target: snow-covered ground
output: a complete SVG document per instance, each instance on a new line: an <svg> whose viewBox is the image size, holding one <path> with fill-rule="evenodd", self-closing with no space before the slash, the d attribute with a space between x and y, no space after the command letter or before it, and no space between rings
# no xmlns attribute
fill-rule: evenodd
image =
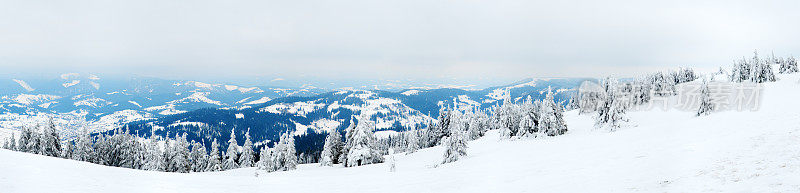
<svg viewBox="0 0 800 193"><path fill-rule="evenodd" d="M440 165L443 147L424 149L416 153L395 155L397 172L389 172L388 164L378 164L352 168L320 167L315 164L300 165L295 171L256 174L254 167L221 172L181 174L154 172L110 167L50 157L0 150L0 192L281 192L800 192L800 105L799 76L782 76L779 82L765 84L761 106L758 111L718 112L705 117L694 117L694 112L653 110L628 113L634 126L611 132L595 130L590 115L578 115L576 111L567 112L566 117L570 130L566 135L539 139L501 140L496 131L491 131L487 136L469 143L468 157L453 163Z"/></svg>

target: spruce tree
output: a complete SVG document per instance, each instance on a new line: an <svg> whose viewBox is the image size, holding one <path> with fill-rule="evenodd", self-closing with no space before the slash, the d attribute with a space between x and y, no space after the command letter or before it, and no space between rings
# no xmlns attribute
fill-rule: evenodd
<svg viewBox="0 0 800 193"><path fill-rule="evenodd" d="M94 150L93 143L94 143L87 129L85 127L80 129L80 133L77 140L75 156L74 154L73 159L80 161L95 162L94 158L96 158L96 154Z"/></svg>
<svg viewBox="0 0 800 193"><path fill-rule="evenodd" d="M41 138L42 136L41 144L43 147L42 154L53 157L58 157L62 151L60 138L56 130L55 124L52 118L50 118L47 125L43 128Z"/></svg>
<svg viewBox="0 0 800 193"><path fill-rule="evenodd" d="M227 170L234 169L238 168L238 165L236 161L238 158L238 145L236 139L235 132L235 128L231 130L231 134L230 138L228 142L229 143L225 155L225 160L223 160L223 165L222 163L223 170Z"/></svg>
<svg viewBox="0 0 800 193"><path fill-rule="evenodd" d="M696 116L708 115L709 114L714 110L714 105L711 100L710 89L709 91L708 83L704 81L701 87L700 94L700 105L698 110L696 114Z"/></svg>
<svg viewBox="0 0 800 193"><path fill-rule="evenodd" d="M447 163L453 162L458 160L462 157L467 155L467 143L465 139L462 131L455 129L450 129L450 136L446 142L446 149L444 153L443 158L442 164Z"/></svg>
<svg viewBox="0 0 800 193"><path fill-rule="evenodd" d="M254 157L255 152L253 150L253 144L250 138L249 129L248 130L245 135L245 141L243 146L241 155L239 159L240 165L240 167L252 167L254 163L255 157Z"/></svg>
<svg viewBox="0 0 800 193"><path fill-rule="evenodd" d="M219 143L218 143L216 138L215 138L212 143L211 147L211 151L209 155L208 164L205 170L206 171L221 171L222 169L221 159Z"/></svg>
<svg viewBox="0 0 800 193"><path fill-rule="evenodd" d="M407 141L408 147L405 149L407 149L407 153L413 153L420 149L420 145L419 144L420 142L419 137L418 130L410 130L412 131L408 131L408 133L409 137L407 137Z"/></svg>
<svg viewBox="0 0 800 193"><path fill-rule="evenodd" d="M151 135L151 138L147 140L145 149L146 153L146 157L142 167L142 169L146 170L155 171L164 171L165 167L164 161L163 154L159 145L159 140L153 135Z"/></svg>
<svg viewBox="0 0 800 193"><path fill-rule="evenodd" d="M348 152L344 164L347 167L351 167L383 162L383 158L376 146L376 139L373 133L375 126L366 114L362 114L358 121L358 123L351 138L347 139L346 145L349 149L344 150Z"/></svg>
<svg viewBox="0 0 800 193"><path fill-rule="evenodd" d="M194 142L192 145L192 151L190 152L191 166L191 171L196 172L201 172L205 171L208 164L208 156L206 152L205 148L202 144L198 142Z"/></svg>
<svg viewBox="0 0 800 193"><path fill-rule="evenodd" d="M338 164L339 157L341 153L343 146L340 133L334 129L327 135L325 141L321 155L320 161L320 165L325 166L331 166L334 164Z"/></svg>

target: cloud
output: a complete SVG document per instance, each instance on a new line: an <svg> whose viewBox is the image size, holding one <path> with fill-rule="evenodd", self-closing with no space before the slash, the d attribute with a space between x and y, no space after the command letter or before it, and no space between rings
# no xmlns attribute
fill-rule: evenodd
<svg viewBox="0 0 800 193"><path fill-rule="evenodd" d="M20 72L66 72L131 73L169 78L232 78L280 75L289 79L304 77L332 79L478 78L515 79L536 76L601 76L607 74L629 74L640 71L683 66L711 67L728 66L733 59L749 54L756 49L781 55L800 54L800 36L796 36L799 1L647 1L621 0L600 1L580 0L553 1L522 0L468 1L390 0L384 1L326 0L272 1L241 0L237 1L110 1L50 2L33 0L8 3L0 8L0 59L0 66L5 70Z"/></svg>
<svg viewBox="0 0 800 193"><path fill-rule="evenodd" d="M274 78L276 79L272 79L271 82L280 81L286 80L282 78Z"/></svg>

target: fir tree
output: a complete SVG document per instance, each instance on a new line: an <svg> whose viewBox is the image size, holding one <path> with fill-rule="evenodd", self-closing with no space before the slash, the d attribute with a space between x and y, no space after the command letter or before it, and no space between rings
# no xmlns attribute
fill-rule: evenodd
<svg viewBox="0 0 800 193"><path fill-rule="evenodd" d="M192 148L190 154L191 171L196 172L200 172L205 171L206 168L208 164L208 156L206 152L205 148L202 144L198 142L194 142L193 144L192 142Z"/></svg>
<svg viewBox="0 0 800 193"><path fill-rule="evenodd" d="M55 124L52 118L50 118L47 125L43 128L41 137L42 135L41 145L43 146L42 150L42 154L47 156L58 157L62 151L60 138L56 130Z"/></svg>
<svg viewBox="0 0 800 193"><path fill-rule="evenodd" d="M253 150L253 144L250 138L249 129L248 130L245 135L245 140L244 144L242 148L242 152L239 161L240 159L240 167L252 167L254 163L255 156L255 152Z"/></svg>
<svg viewBox="0 0 800 193"><path fill-rule="evenodd" d="M714 105L711 100L710 89L709 91L708 83L704 81L701 87L700 94L700 106L696 114L696 116L708 115L709 114L714 110Z"/></svg>
<svg viewBox="0 0 800 193"><path fill-rule="evenodd" d="M72 158L79 161L94 162L97 155L94 150L93 144L93 140L86 128L82 128L78 137L77 141L75 154Z"/></svg>
<svg viewBox="0 0 800 193"><path fill-rule="evenodd" d="M209 155L208 164L205 170L206 171L221 171L222 169L221 159L219 143L218 143L216 138L215 138L212 143L211 147L211 151Z"/></svg>
<svg viewBox="0 0 800 193"><path fill-rule="evenodd" d="M382 162L383 158L376 147L375 148L376 140L373 131L375 127L374 123L370 120L368 115L362 114L358 121L358 123L352 135L347 139L346 146L350 148L345 150L348 152L344 164L347 167L358 166Z"/></svg>
<svg viewBox="0 0 800 193"><path fill-rule="evenodd" d="M467 155L467 143L464 137L463 132L456 129L451 129L450 133L450 137L448 138L446 146L447 148L444 153L442 163L448 163L456 161L462 157Z"/></svg>
<svg viewBox="0 0 800 193"><path fill-rule="evenodd" d="M147 140L145 149L146 153L146 157L143 164L142 169L146 170L155 171L164 171L165 167L164 161L163 154L159 145L159 140L151 134L151 138Z"/></svg>
<svg viewBox="0 0 800 193"><path fill-rule="evenodd" d="M343 146L341 136L338 131L337 132L334 128L326 138L321 155L320 161L320 165L325 166L331 166L334 164L338 164L339 157L341 153Z"/></svg>
<svg viewBox="0 0 800 193"><path fill-rule="evenodd" d="M229 144L227 150L225 154L225 159L222 164L223 170L227 170L234 169L238 168L238 165L236 161L238 158L238 152L239 154L235 133L235 128L231 130L231 135L229 140Z"/></svg>
<svg viewBox="0 0 800 193"><path fill-rule="evenodd" d="M264 147L263 147L260 153L260 158L257 164L259 170L264 170L268 172L271 172L276 171L274 155L274 151L273 149L266 146Z"/></svg>
<svg viewBox="0 0 800 193"><path fill-rule="evenodd" d="M294 140L294 137L289 135L288 131L282 135L278 145L276 145L276 161L274 164L277 166L278 170L284 171L296 169L297 163L297 159Z"/></svg>
<svg viewBox="0 0 800 193"><path fill-rule="evenodd" d="M419 137L418 130L412 130L408 132L409 137L407 137L407 141L408 147L405 149L407 149L407 153L413 153L420 149L420 145L419 144L420 142Z"/></svg>

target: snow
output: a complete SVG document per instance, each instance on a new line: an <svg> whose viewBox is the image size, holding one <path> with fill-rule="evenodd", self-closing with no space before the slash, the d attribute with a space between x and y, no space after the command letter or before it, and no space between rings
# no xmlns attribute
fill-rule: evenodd
<svg viewBox="0 0 800 193"><path fill-rule="evenodd" d="M188 126L199 127L203 127L208 126L207 124L200 122L177 122L169 125L166 127L184 127Z"/></svg>
<svg viewBox="0 0 800 193"><path fill-rule="evenodd" d="M316 164L302 164L294 171L266 173L249 168L220 172L180 174L145 171L109 167L38 155L0 150L0 184L4 192L245 192L268 190L274 192L800 192L800 118L800 105L799 76L779 76L783 81L765 84L762 102L759 111L732 111L716 112L708 116L694 117L693 112L674 110L663 111L658 109L628 113L635 126L612 132L594 129L591 115L580 115L575 111L566 112L565 117L570 130L566 135L533 139L502 140L496 131L489 131L485 137L469 142L468 155L456 162L440 165L443 147L426 148L412 154L395 154L396 172L389 172L389 164L375 164L352 168L332 167L320 167Z"/></svg>
<svg viewBox="0 0 800 193"><path fill-rule="evenodd" d="M213 85L211 84L201 82L191 81L189 82L192 83L193 83L195 87L205 88L209 89L213 88Z"/></svg>
<svg viewBox="0 0 800 193"><path fill-rule="evenodd" d="M281 103L268 106L263 108L258 111L261 112L267 112L275 114L283 114L281 113L295 114L300 116L304 116L309 113L321 108L324 107L324 104L318 104L313 101L309 102L301 101L302 102L286 103Z"/></svg>
<svg viewBox="0 0 800 193"><path fill-rule="evenodd" d="M85 106L98 108L112 104L112 103L100 98L90 98L75 102L74 101L74 106Z"/></svg>
<svg viewBox="0 0 800 193"><path fill-rule="evenodd" d="M18 103L26 105L30 105L35 103L46 102L53 100L59 99L62 97L54 95L39 94L35 95L25 94L18 94L13 100Z"/></svg>
<svg viewBox="0 0 800 193"><path fill-rule="evenodd" d="M408 96L412 95L416 95L421 91L417 90L408 90L401 93L402 94Z"/></svg>
<svg viewBox="0 0 800 193"><path fill-rule="evenodd" d="M30 85L25 82L26 81L16 79L12 79L13 81L17 83L26 90L30 92L30 91L34 91L35 89L30 86Z"/></svg>
<svg viewBox="0 0 800 193"><path fill-rule="evenodd" d="M141 108L142 106L138 103L135 101L128 101L128 102Z"/></svg>
<svg viewBox="0 0 800 193"><path fill-rule="evenodd" d="M66 88L76 85L80 83L80 80L73 80L69 82L67 82L62 84L62 86Z"/></svg>
<svg viewBox="0 0 800 193"><path fill-rule="evenodd" d="M267 97L262 97L262 98L245 103L243 104L246 105L251 105L262 104L267 102L271 100L271 98Z"/></svg>
<svg viewBox="0 0 800 193"><path fill-rule="evenodd" d="M52 104L59 103L56 101L52 101L50 102L45 103L38 105L38 106L42 108L46 108L45 109L50 107Z"/></svg>
<svg viewBox="0 0 800 193"><path fill-rule="evenodd" d="M210 93L208 92L194 92L189 96L178 100L167 102L171 104L177 103L198 102L200 102L217 105L222 106L223 104L219 101L212 100L207 97Z"/></svg>
<svg viewBox="0 0 800 193"><path fill-rule="evenodd" d="M241 119L244 118L244 114L240 113L236 113L238 114L235 114L235 118L237 119Z"/></svg>
<svg viewBox="0 0 800 193"><path fill-rule="evenodd" d="M171 104L173 103L170 104L157 106L150 107L143 109L146 111L161 111L157 114L166 115L171 115L183 113L188 111L179 110L175 109L175 104Z"/></svg>

